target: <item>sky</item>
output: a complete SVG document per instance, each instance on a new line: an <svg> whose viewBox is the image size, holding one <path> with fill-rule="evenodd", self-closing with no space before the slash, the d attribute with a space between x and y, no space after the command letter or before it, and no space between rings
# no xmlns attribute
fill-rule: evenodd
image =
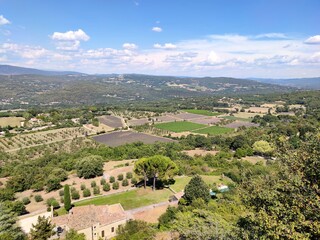
<svg viewBox="0 0 320 240"><path fill-rule="evenodd" d="M295 78L320 76L320 0L89 0L0 0L0 64L5 64L51 70L64 70L88 73L137 73L158 75L230 77L249 78Z"/></svg>

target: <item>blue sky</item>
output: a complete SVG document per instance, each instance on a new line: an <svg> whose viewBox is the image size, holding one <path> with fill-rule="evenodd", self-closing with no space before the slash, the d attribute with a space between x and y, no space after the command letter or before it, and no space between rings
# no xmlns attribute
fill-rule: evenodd
<svg viewBox="0 0 320 240"><path fill-rule="evenodd" d="M135 73L194 76L268 77L275 78L308 77L320 76L320 0L183 0L80 0L53 0L0 0L0 64L7 64L44 69L72 70L90 73Z"/></svg>

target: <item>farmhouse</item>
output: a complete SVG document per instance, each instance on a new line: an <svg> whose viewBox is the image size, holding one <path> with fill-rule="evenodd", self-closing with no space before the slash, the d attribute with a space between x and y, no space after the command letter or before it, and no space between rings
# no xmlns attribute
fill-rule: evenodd
<svg viewBox="0 0 320 240"><path fill-rule="evenodd" d="M106 239L113 238L116 234L116 229L121 225L125 224L127 220L127 215L119 202L118 204L99 206L91 205L87 206L75 207L66 215L52 218L52 223L66 231L73 229L80 233L84 233L87 240L98 240L99 238Z"/></svg>

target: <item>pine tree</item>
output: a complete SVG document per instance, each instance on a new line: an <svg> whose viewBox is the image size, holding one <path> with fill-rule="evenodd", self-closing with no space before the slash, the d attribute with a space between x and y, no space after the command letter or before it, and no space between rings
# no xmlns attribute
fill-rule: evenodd
<svg viewBox="0 0 320 240"><path fill-rule="evenodd" d="M14 213L9 209L5 207L3 203L0 202L0 240L22 240L26 239L26 237L19 226L16 223L16 217Z"/></svg>
<svg viewBox="0 0 320 240"><path fill-rule="evenodd" d="M64 188L64 209L65 207L66 211L69 211L71 208L72 207L71 204L70 192L69 185L65 185Z"/></svg>
<svg viewBox="0 0 320 240"><path fill-rule="evenodd" d="M30 239L33 240L46 240L50 238L54 233L53 229L53 225L51 225L50 220L51 219L44 217L46 216L40 216L38 217L38 221L36 224L32 224L32 228L30 232Z"/></svg>

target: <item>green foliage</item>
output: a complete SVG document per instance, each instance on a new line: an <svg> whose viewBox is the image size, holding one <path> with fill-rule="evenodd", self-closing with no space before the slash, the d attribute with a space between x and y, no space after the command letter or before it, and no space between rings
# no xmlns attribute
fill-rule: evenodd
<svg viewBox="0 0 320 240"><path fill-rule="evenodd" d="M97 186L93 188L93 194L95 195L99 195L100 193L100 187Z"/></svg>
<svg viewBox="0 0 320 240"><path fill-rule="evenodd" d="M21 215L26 214L29 212L26 209L25 204L21 201L7 201L3 203L5 204L5 206L10 209L18 215Z"/></svg>
<svg viewBox="0 0 320 240"><path fill-rule="evenodd" d="M101 186L102 185L106 184L106 182L105 178L101 178L100 181Z"/></svg>
<svg viewBox="0 0 320 240"><path fill-rule="evenodd" d="M115 182L112 184L112 188L115 190L119 189L119 182L117 182L119 181Z"/></svg>
<svg viewBox="0 0 320 240"><path fill-rule="evenodd" d="M96 181L92 181L91 184L92 189L93 188L97 186Z"/></svg>
<svg viewBox="0 0 320 240"><path fill-rule="evenodd" d="M147 223L143 221L137 220L129 220L124 226L120 226L117 232L116 240L142 240L140 239L147 240L151 240L155 238L156 233L155 229L151 228L153 227Z"/></svg>
<svg viewBox="0 0 320 240"><path fill-rule="evenodd" d="M86 185L84 183L80 185L82 186L80 187L82 191L83 190L86 189Z"/></svg>
<svg viewBox="0 0 320 240"><path fill-rule="evenodd" d="M48 192L59 189L62 187L60 183L61 181L62 180L58 177L54 175L49 175L47 180L46 185L47 186L46 191Z"/></svg>
<svg viewBox="0 0 320 240"><path fill-rule="evenodd" d="M78 200L80 197L79 191L75 190L73 191L71 191L71 198L74 200Z"/></svg>
<svg viewBox="0 0 320 240"><path fill-rule="evenodd" d="M115 181L115 177L114 176L110 176L109 181L110 183L114 183Z"/></svg>
<svg viewBox="0 0 320 240"><path fill-rule="evenodd" d="M110 184L109 183L105 183L103 186L103 191L107 191L106 192L110 191Z"/></svg>
<svg viewBox="0 0 320 240"><path fill-rule="evenodd" d="M118 182L119 181L122 181L124 177L123 174L119 174L117 177Z"/></svg>
<svg viewBox="0 0 320 240"><path fill-rule="evenodd" d="M169 206L166 211L166 212L161 215L158 220L158 228L163 229L169 229L171 227L171 223L175 218L175 216L178 211L179 210L175 207Z"/></svg>
<svg viewBox="0 0 320 240"><path fill-rule="evenodd" d="M30 231L30 239L33 240L46 240L50 238L54 233L53 229L54 227L50 222L50 218L46 218L45 216L39 216L36 224L32 224L32 228Z"/></svg>
<svg viewBox="0 0 320 240"><path fill-rule="evenodd" d="M83 197L87 197L91 196L91 194L90 189L84 189L83 192Z"/></svg>
<svg viewBox="0 0 320 240"><path fill-rule="evenodd" d="M23 204L26 205L30 204L31 201L30 200L28 197L24 197L22 200Z"/></svg>
<svg viewBox="0 0 320 240"><path fill-rule="evenodd" d="M11 189L5 188L1 188L0 191L0 202L3 201L13 201L15 199L15 195L13 190Z"/></svg>
<svg viewBox="0 0 320 240"><path fill-rule="evenodd" d="M124 179L122 182L122 186L128 186L129 184L128 179Z"/></svg>
<svg viewBox="0 0 320 240"><path fill-rule="evenodd" d="M271 155L274 150L267 141L261 140L256 142L255 142L252 147L253 147L254 152L258 153L256 154L267 155Z"/></svg>
<svg viewBox="0 0 320 240"><path fill-rule="evenodd" d="M195 200L199 198L203 199L206 203L208 203L210 199L209 188L207 185L199 175L195 175L186 186L184 191L185 193L183 197L187 202L189 204L190 204Z"/></svg>
<svg viewBox="0 0 320 240"><path fill-rule="evenodd" d="M77 173L79 177L83 177L87 179L89 178L93 178L97 176L101 176L103 173L103 161L102 157L93 155L80 159L76 165Z"/></svg>
<svg viewBox="0 0 320 240"><path fill-rule="evenodd" d="M319 144L320 136L319 132L315 132L302 145L299 149L290 149L289 144L285 141L279 142L279 159L281 166L278 171L271 175L263 178L258 178L254 181L245 181L242 185L244 190L242 196L246 205L252 209L252 213L240 219L238 224L239 228L239 238L246 239L253 239L257 238L264 239L320 239L320 204L319 200L320 164L320 146Z"/></svg>
<svg viewBox="0 0 320 240"><path fill-rule="evenodd" d="M80 233L80 234L76 231L73 229L69 229L71 230L67 231L65 238L65 240L86 240L85 234L84 233Z"/></svg>
<svg viewBox="0 0 320 240"><path fill-rule="evenodd" d="M136 183L137 185L137 179L136 178L132 178L131 180L131 184L135 185Z"/></svg>
<svg viewBox="0 0 320 240"><path fill-rule="evenodd" d="M0 239L3 240L24 240L27 238L26 237L19 226L18 226L16 222L17 220L15 213L9 209L2 203L0 201Z"/></svg>
<svg viewBox="0 0 320 240"><path fill-rule="evenodd" d="M55 198L51 197L52 198L47 199L46 203L48 207L48 208L52 206L53 206L54 209L56 209L60 207L59 203Z"/></svg>
<svg viewBox="0 0 320 240"><path fill-rule="evenodd" d="M39 195L35 195L34 198L36 202L39 202L43 201L43 200L42 196L38 194Z"/></svg>
<svg viewBox="0 0 320 240"><path fill-rule="evenodd" d="M128 179L132 179L133 176L132 172L127 172L126 175L127 180Z"/></svg>
<svg viewBox="0 0 320 240"><path fill-rule="evenodd" d="M68 211L72 208L70 194L70 189L69 185L66 184L64 187L64 199L63 197L64 201L63 199L64 203L64 207L66 211Z"/></svg>

